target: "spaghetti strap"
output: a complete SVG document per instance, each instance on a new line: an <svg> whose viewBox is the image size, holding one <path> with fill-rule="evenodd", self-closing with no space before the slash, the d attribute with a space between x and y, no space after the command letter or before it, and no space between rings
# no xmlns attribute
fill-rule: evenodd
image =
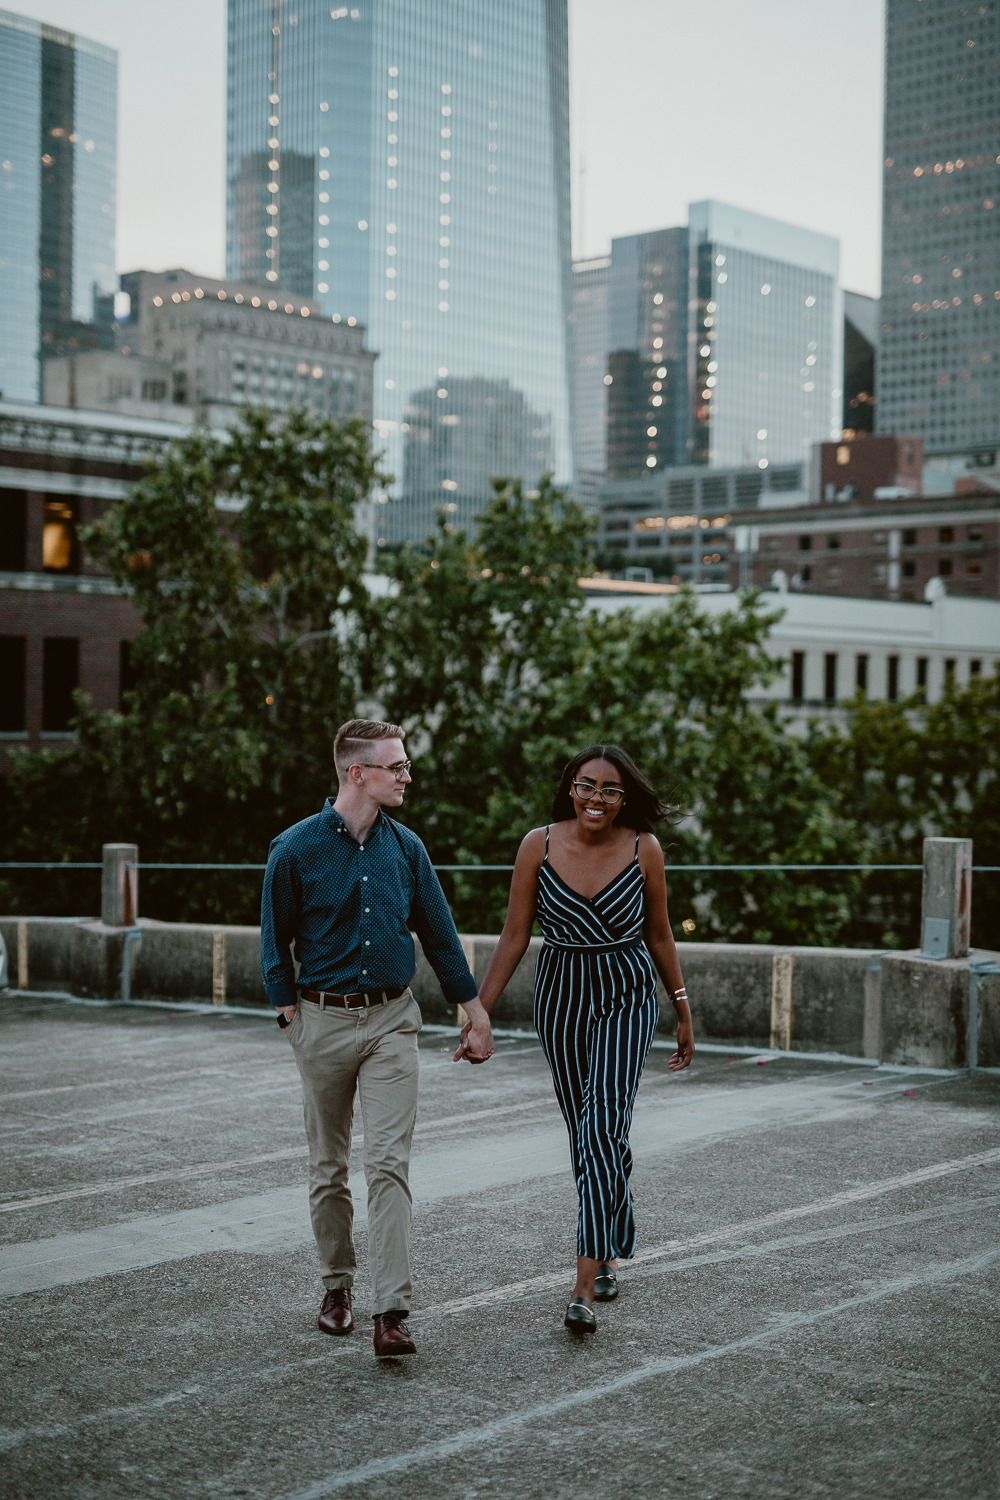
<svg viewBox="0 0 1000 1500"><path fill-rule="evenodd" d="M549 850L549 833L550 825L546 825L545 859L547 862Z"/></svg>
<svg viewBox="0 0 1000 1500"><path fill-rule="evenodd" d="M636 835L634 855L634 861L637 861L638 857L639 832L637 830Z"/></svg>

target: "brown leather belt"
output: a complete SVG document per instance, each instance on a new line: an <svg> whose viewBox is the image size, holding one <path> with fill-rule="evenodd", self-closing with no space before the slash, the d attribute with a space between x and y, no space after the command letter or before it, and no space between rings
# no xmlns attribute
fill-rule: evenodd
<svg viewBox="0 0 1000 1500"><path fill-rule="evenodd" d="M302 998L318 1005L322 1008L333 1007L354 1010L384 1005L402 996L409 986L398 986L368 991L361 991L344 994L306 990L300 992Z"/></svg>

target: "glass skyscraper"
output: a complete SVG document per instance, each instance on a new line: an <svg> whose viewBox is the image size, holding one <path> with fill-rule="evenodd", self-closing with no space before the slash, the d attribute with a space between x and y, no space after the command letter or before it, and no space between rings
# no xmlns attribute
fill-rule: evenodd
<svg viewBox="0 0 1000 1500"><path fill-rule="evenodd" d="M877 431L922 438L926 455L992 465L1000 449L1000 163L996 118L1000 97L1000 9L994 4L959 8L942 0L886 0L886 30L882 290L880 338L876 357Z"/></svg>
<svg viewBox="0 0 1000 1500"><path fill-rule="evenodd" d="M0 11L0 389L7 399L31 402L41 399L41 361L48 356L113 345L115 272L117 53L101 44L16 14Z"/></svg>
<svg viewBox="0 0 1000 1500"><path fill-rule="evenodd" d="M839 284L839 242L832 237L713 201L688 205L692 285L688 378L691 395L690 462L718 467L795 462L808 457L813 443L839 438L842 428L843 305Z"/></svg>
<svg viewBox="0 0 1000 1500"><path fill-rule="evenodd" d="M530 485L550 467L563 482L573 478L569 368L570 233L566 0L420 0L373 0L358 8L311 0L229 0L228 274L272 283L317 300L332 319L366 325L368 347L378 352L373 419L398 500L378 510L377 540L423 539L440 504L461 524L482 507L492 475L520 474Z"/></svg>

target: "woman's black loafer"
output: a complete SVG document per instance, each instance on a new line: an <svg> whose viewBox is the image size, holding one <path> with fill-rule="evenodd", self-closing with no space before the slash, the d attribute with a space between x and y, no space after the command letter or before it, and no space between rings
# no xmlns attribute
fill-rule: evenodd
<svg viewBox="0 0 1000 1500"><path fill-rule="evenodd" d="M614 1268L609 1263L601 1263L598 1268L595 1283L595 1301L610 1301L617 1298L619 1289Z"/></svg>
<svg viewBox="0 0 1000 1500"><path fill-rule="evenodd" d="M584 1298L579 1296L573 1296L567 1308L564 1320L565 1326L575 1333L595 1333L597 1325L593 1305Z"/></svg>

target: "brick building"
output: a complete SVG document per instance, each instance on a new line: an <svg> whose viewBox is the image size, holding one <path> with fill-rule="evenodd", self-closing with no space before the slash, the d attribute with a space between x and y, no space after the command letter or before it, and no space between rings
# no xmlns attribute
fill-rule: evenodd
<svg viewBox="0 0 1000 1500"><path fill-rule="evenodd" d="M923 494L922 446L919 440L885 436L819 445L814 458L810 503L782 509L736 508L729 518L729 532L735 543L729 555L729 583L769 587L778 571L795 591L918 602L932 579L941 578L949 595L1000 599L1000 478L991 470L972 471L954 483L952 494Z"/></svg>
<svg viewBox="0 0 1000 1500"><path fill-rule="evenodd" d="M0 766L6 748L19 744L34 749L67 745L75 689L87 691L97 709L117 708L128 679L128 643L139 630L138 615L109 578L101 575L83 558L77 528L97 519L143 475L142 460L179 435L176 424L0 401Z"/></svg>

